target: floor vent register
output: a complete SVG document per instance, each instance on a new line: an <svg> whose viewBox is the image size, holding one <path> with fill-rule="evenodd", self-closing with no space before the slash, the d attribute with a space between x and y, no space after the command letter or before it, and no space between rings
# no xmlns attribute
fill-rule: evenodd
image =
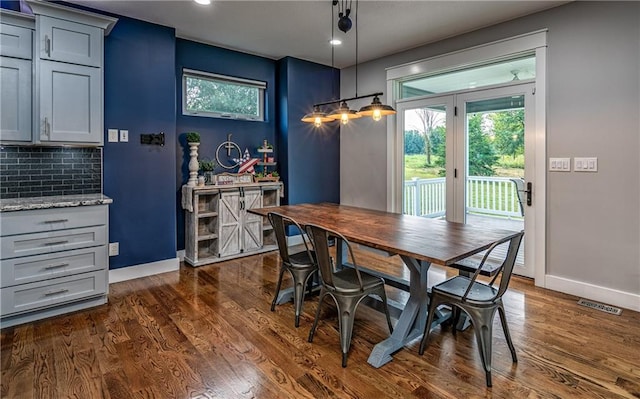
<svg viewBox="0 0 640 399"><path fill-rule="evenodd" d="M608 305L581 298L577 303L580 305L584 306L598 310L608 313L616 315L620 315L622 313L622 309Z"/></svg>

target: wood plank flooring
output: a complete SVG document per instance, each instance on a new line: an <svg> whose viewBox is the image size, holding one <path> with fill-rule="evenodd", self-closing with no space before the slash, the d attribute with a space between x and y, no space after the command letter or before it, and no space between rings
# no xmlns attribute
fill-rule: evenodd
<svg viewBox="0 0 640 399"><path fill-rule="evenodd" d="M317 304L317 297L307 298L300 327L295 329L292 303L279 305L274 313L269 310L280 260L275 252L197 268L184 266L178 271L110 285L109 304L93 309L1 330L1 398L177 398L593 398L640 398L640 313L624 310L620 317L576 305L575 297L537 288L527 279L515 278L504 298L509 325L520 362L513 364L497 317L494 330L493 353L493 388L486 388L484 375L471 329L453 336L449 328L436 327L424 356L418 356L418 340L396 353L393 361L376 370L366 362L372 346L389 335L383 315L363 306L357 313L348 367L342 369L335 307L326 306L313 343L306 342ZM405 273L398 258L361 253L360 262L379 267L392 267L398 275ZM451 272L432 268L431 284L443 279ZM402 302L407 294L388 288L390 298Z"/></svg>

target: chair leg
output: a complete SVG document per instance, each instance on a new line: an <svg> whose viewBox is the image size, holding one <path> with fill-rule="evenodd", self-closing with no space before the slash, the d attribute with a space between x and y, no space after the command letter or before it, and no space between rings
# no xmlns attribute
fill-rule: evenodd
<svg viewBox="0 0 640 399"><path fill-rule="evenodd" d="M471 319L473 326L485 373L487 387L492 387L491 374L492 341L492 323L495 313L495 309L466 309Z"/></svg>
<svg viewBox="0 0 640 399"><path fill-rule="evenodd" d="M336 300L339 316L339 327L341 344L342 354L342 366L343 368L347 366L347 355L350 348L355 312L358 304L361 297L337 297Z"/></svg>
<svg viewBox="0 0 640 399"><path fill-rule="evenodd" d="M321 310L321 306L326 295L327 295L326 290L322 286L317 307L316 313L313 324L310 330L308 340L310 343L313 341L313 337L318 324L320 312Z"/></svg>
<svg viewBox="0 0 640 399"><path fill-rule="evenodd" d="M430 332L436 309L440 304L437 295L432 293L430 300L427 319L423 333L423 337L420 344L419 353L421 356L424 353Z"/></svg>
<svg viewBox="0 0 640 399"><path fill-rule="evenodd" d="M281 285L285 269L284 265L281 265L278 279L275 291L274 298L271 305L271 311L275 311L275 308Z"/></svg>
<svg viewBox="0 0 640 399"><path fill-rule="evenodd" d="M453 322L452 327L452 332L455 338L456 337L457 337L458 324L460 319L460 315L461 311L459 307L452 305L451 304L452 310L452 318Z"/></svg>
<svg viewBox="0 0 640 399"><path fill-rule="evenodd" d="M294 288L294 297L295 319L295 327L297 328L299 325L299 320L303 305L305 293L305 287L307 282L310 275L310 270L302 270L290 269L293 278Z"/></svg>
<svg viewBox="0 0 640 399"><path fill-rule="evenodd" d="M505 312L503 307L500 303L498 310L502 326L507 343L509 348L511 352L513 362L517 364L517 357L514 345L513 345L508 327Z"/></svg>
<svg viewBox="0 0 640 399"><path fill-rule="evenodd" d="M381 287L381 288L378 294L383 302L384 306L385 313L389 329L390 334L394 333L393 332L393 328L390 317L388 306L386 293L384 287Z"/></svg>

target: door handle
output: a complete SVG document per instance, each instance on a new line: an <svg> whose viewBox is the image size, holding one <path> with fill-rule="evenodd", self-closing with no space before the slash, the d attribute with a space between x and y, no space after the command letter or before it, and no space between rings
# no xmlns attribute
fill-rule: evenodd
<svg viewBox="0 0 640 399"><path fill-rule="evenodd" d="M531 182L527 182L526 187L525 194L526 192L526 202L527 206L531 206L532 204L532 184Z"/></svg>
<svg viewBox="0 0 640 399"><path fill-rule="evenodd" d="M47 34L46 36L45 34L45 51L48 57L51 57L51 41Z"/></svg>

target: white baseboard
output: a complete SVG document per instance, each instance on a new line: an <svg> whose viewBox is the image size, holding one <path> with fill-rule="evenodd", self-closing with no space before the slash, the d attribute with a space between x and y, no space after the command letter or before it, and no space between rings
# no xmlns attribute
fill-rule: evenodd
<svg viewBox="0 0 640 399"><path fill-rule="evenodd" d="M115 283L162 273L179 270L180 261L178 257L169 259L154 262L116 269L109 270L109 283Z"/></svg>
<svg viewBox="0 0 640 399"><path fill-rule="evenodd" d="M556 276L545 275L545 288L565 293L611 305L640 312L640 295L599 286L588 283L578 281Z"/></svg>
<svg viewBox="0 0 640 399"><path fill-rule="evenodd" d="M177 258L178 258L180 262L184 261L185 255L185 250L179 250L181 251L177 251Z"/></svg>

